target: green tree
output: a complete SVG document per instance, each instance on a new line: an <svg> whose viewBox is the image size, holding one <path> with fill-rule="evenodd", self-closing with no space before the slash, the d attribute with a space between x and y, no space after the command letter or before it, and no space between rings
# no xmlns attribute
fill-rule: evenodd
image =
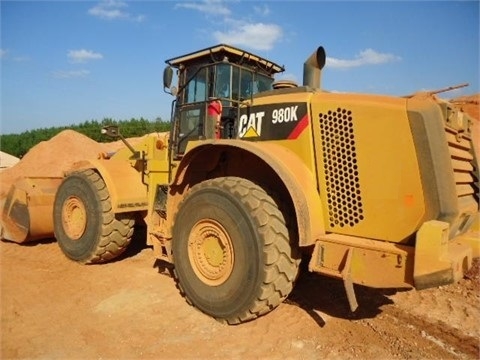
<svg viewBox="0 0 480 360"><path fill-rule="evenodd" d="M47 141L62 131L68 129L76 131L98 142L110 142L116 140L101 134L101 130L103 126L112 125L118 125L123 136L128 137L139 137L151 132L164 132L170 130L170 122L163 121L161 118L156 118L153 122L143 118L138 119L122 120L118 121L111 118L105 118L101 121L93 120L88 120L82 123L65 127L58 127L42 128L23 132L19 134L0 134L0 150L17 157L22 157L33 147L42 141Z"/></svg>

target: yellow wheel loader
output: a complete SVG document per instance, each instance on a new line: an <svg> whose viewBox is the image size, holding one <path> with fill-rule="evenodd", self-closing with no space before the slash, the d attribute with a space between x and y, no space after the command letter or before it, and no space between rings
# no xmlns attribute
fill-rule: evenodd
<svg viewBox="0 0 480 360"><path fill-rule="evenodd" d="M321 71L325 63L325 51L321 46L304 62L304 78L301 86L289 81L274 82L274 75L285 70L282 66L249 52L227 45L218 45L167 60L164 75L164 89L174 96L170 134L151 134L135 146L131 146L116 127L105 127L104 133L124 140L126 147L112 155L80 163L66 175L56 194L53 209L54 232L61 249L71 259L84 263L105 262L121 254L129 244L135 221L145 221L147 229L147 243L152 246L156 258L174 265L174 275L181 292L189 302L205 313L230 324L251 320L274 309L290 294L299 271L300 258L309 258L309 270L343 280L352 312L358 307L353 284L382 288L424 288L452 283L460 279L471 266L473 257L480 256L478 232L479 204L479 165L472 138L472 119L433 93L422 92L403 97L329 93L320 89ZM174 76L178 81L177 87L171 87Z"/></svg>

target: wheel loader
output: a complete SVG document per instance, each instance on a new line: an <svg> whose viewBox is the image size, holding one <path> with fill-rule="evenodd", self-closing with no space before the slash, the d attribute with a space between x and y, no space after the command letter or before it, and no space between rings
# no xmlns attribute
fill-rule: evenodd
<svg viewBox="0 0 480 360"><path fill-rule="evenodd" d="M402 97L361 94L333 93L320 89L321 73L327 57L322 46L305 60L302 86L287 80L274 81L274 76L284 71L283 67L267 59L232 46L221 44L166 60L163 82L165 91L173 96L170 133L150 134L133 147L124 139L118 127L110 126L102 129L106 135L122 139L126 145L122 150L78 163L65 176L51 198L54 235L66 257L87 264L106 262L122 254L131 240L135 224L146 224L147 241L157 259L172 265L178 287L189 303L216 319L232 324L251 320L274 309L289 295L297 278L301 259L308 262L308 270L342 280L350 307L354 312L358 305L353 284L379 288L428 288L456 282L471 268L473 258L479 256L479 164L472 137L472 119L453 105L437 97L434 92L421 92Z"/></svg>

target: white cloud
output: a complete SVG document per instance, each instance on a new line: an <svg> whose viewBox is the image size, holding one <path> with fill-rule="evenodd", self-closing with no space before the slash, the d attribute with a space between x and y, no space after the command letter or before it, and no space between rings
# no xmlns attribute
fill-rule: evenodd
<svg viewBox="0 0 480 360"><path fill-rule="evenodd" d="M9 61L18 62L25 62L30 60L31 59L27 56L19 56L14 54L16 53L6 49L0 49L0 59L4 59Z"/></svg>
<svg viewBox="0 0 480 360"><path fill-rule="evenodd" d="M90 71L86 70L75 70L67 71L63 70L60 70L52 72L53 77L59 79L79 78L84 77L90 74Z"/></svg>
<svg viewBox="0 0 480 360"><path fill-rule="evenodd" d="M211 22L217 29L220 27L224 30L204 30L212 35L215 41L228 44L247 47L256 50L268 50L272 49L276 42L280 40L283 35L282 27L273 23L264 23L252 20L251 18L246 19L242 19L237 16L231 17L232 13L225 0L203 0L199 1L178 2L174 8L182 8L197 11L207 16L220 16L215 18L215 22ZM270 9L266 4L252 6L253 10L252 14L259 16L268 16L270 13Z"/></svg>
<svg viewBox="0 0 480 360"><path fill-rule="evenodd" d="M17 56L13 58L13 61L18 62L25 62L30 60L31 59L27 56Z"/></svg>
<svg viewBox="0 0 480 360"><path fill-rule="evenodd" d="M388 63L401 60L401 57L392 54L386 53L381 53L369 48L362 51L356 55L354 59L340 59L329 57L327 57L326 62L326 66L333 68L339 68L344 69L362 66L369 65L376 65L381 64Z"/></svg>
<svg viewBox="0 0 480 360"><path fill-rule="evenodd" d="M246 23L238 25L232 29L226 32L216 31L212 34L218 42L249 47L256 50L268 50L272 49L275 43L282 37L283 33L282 28L275 24L253 23Z"/></svg>
<svg viewBox="0 0 480 360"><path fill-rule="evenodd" d="M265 4L262 5L264 6L254 6L254 8L253 8L255 13L260 15L262 16L266 16L270 14L270 8Z"/></svg>
<svg viewBox="0 0 480 360"><path fill-rule="evenodd" d="M88 12L90 15L109 20L121 19L130 20L138 22L142 22L146 17L143 15L134 15L125 10L128 6L126 2L119 0L103 0L93 7L88 10Z"/></svg>
<svg viewBox="0 0 480 360"><path fill-rule="evenodd" d="M183 2L175 4L175 8L182 8L196 10L203 13L207 15L218 15L227 16L231 14L231 10L223 4L223 0L205 0L197 2Z"/></svg>
<svg viewBox="0 0 480 360"><path fill-rule="evenodd" d="M79 50L72 50L68 51L67 57L70 58L71 62L76 63L81 63L85 62L89 60L93 60L102 59L103 55L99 53L96 53L90 50L81 49Z"/></svg>

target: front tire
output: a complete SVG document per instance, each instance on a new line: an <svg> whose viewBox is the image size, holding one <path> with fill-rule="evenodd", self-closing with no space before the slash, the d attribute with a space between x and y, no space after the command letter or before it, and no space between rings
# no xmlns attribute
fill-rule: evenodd
<svg viewBox="0 0 480 360"><path fill-rule="evenodd" d="M111 260L123 253L130 242L133 232L134 220L131 214L125 213L115 214L112 209L109 192L103 179L94 170L89 169L69 175L62 183L56 194L54 205L54 233L60 248L67 257L75 261L86 264L101 263Z"/></svg>
<svg viewBox="0 0 480 360"><path fill-rule="evenodd" d="M289 233L285 223L285 219L274 200L260 187L248 180L235 177L224 177L205 181L193 187L181 204L174 223L172 247L175 267L174 273L180 289L186 300L205 313L231 324L235 324L251 320L274 309L290 294L297 276L300 259L289 240Z"/></svg>

